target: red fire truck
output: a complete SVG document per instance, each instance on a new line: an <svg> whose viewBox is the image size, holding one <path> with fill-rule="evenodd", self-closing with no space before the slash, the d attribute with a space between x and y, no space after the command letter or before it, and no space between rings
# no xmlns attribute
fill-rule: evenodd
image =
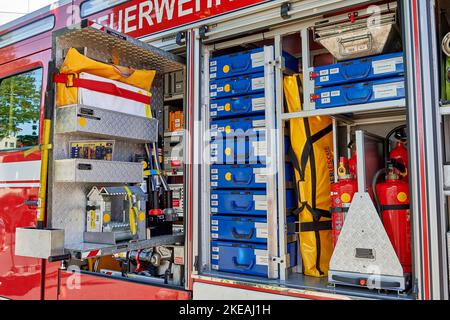
<svg viewBox="0 0 450 320"><path fill-rule="evenodd" d="M404 0L240 0L63 0L0 27L0 298L45 300L138 299L154 300L191 299L449 299L449 214L450 110L446 96L448 61L442 44L450 27L450 5L448 1ZM66 43L99 60L108 49L126 65L132 50L140 55L127 65L136 68L148 58L158 71L152 98L153 116L159 120L158 138L168 183L173 193L172 205L177 215L170 235L123 243L98 245L84 240L74 244L74 239L84 232L87 189L78 182L58 185L55 171L64 145L79 137L62 134L53 126L50 144L43 140L47 107L52 103L53 78L68 48ZM384 234L370 247L354 248L356 262L346 270L338 259L345 260L345 245L336 245L328 277L308 274L306 253L302 247L301 226L292 232L289 226L289 185L293 180L284 164L286 160L283 128L295 125L294 120L329 116L332 124L334 168L337 173L340 156L350 158L354 151L358 162L356 172L361 200L352 202L339 241L344 242L361 222L350 212L364 208L375 190L371 188L375 171L389 162L387 179L409 183L409 195L397 196L396 204L382 205L383 218L363 230ZM261 111L265 118L261 127L267 134L264 147L272 174L264 173L265 193L248 188L240 191L216 190L214 180L224 167L216 167L209 160L209 129L220 128L220 117L214 118L212 112L220 112L220 104L212 92L221 80L217 70L222 56L237 64L236 69L261 67L264 92ZM41 156L45 148L50 154L44 230L64 229L66 238L62 255L44 258L16 254L19 229L38 227L42 165ZM237 241L225 242L214 232L230 217L216 220L216 204L226 192L252 195L256 207L265 212L264 217L229 218L243 223L254 222L253 233L263 233L264 243L247 241L253 235L230 231ZM360 63L373 63L370 75L385 72L395 73L401 58L403 82L394 88L379 78L361 83L350 82L326 91L325 82L351 61L337 56L359 53ZM283 78L303 73L301 96L303 108L295 112L285 110ZM407 174L399 178L398 167L388 156L395 144L388 133L402 126L406 129L399 139L408 148ZM411 268L400 275L394 271L401 263L383 256L382 244L390 238L394 249L398 240L403 250L411 249ZM405 229L383 229L384 216L391 217L401 211L408 216L408 232L394 241L390 236ZM382 265L380 284L372 288L367 284L371 277L356 266L361 261L376 261ZM236 255L229 266L221 262L228 250L240 250L238 255L251 248L252 263L242 263ZM381 64L374 60L375 54L386 51L403 53ZM242 52L255 53L260 61L250 60L249 66L233 56ZM233 199L229 210L244 211L250 208ZM350 103L353 92L364 92L369 85L374 86L370 94L360 96ZM340 96L348 97L345 105L324 106ZM233 178L236 171L226 171L224 181L242 182ZM176 120L184 122L184 131L172 129ZM379 35L371 29L371 22L383 26ZM127 144L117 138L116 153ZM290 68L288 56L296 59L298 65ZM117 52L107 46L108 41L117 45ZM76 202L82 203L79 215L75 211ZM245 123L247 115L244 111L238 118ZM355 33L346 43L346 31ZM214 100L219 104L219 109L212 111ZM258 266L264 266L262 275L256 272ZM224 117L232 125L240 122ZM370 77L364 70L361 78ZM233 81L240 81L238 72ZM395 97L386 99L395 90ZM353 141L353 150L346 148ZM148 270L139 272L147 264Z"/></svg>

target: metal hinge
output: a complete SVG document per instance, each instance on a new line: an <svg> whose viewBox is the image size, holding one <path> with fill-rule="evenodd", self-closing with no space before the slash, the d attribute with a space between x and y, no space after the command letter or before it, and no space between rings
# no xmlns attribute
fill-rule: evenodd
<svg viewBox="0 0 450 320"><path fill-rule="evenodd" d="M205 26L200 27L199 30L199 36L201 40L202 38L202 40L206 38L206 34L209 30L208 26L205 25Z"/></svg>
<svg viewBox="0 0 450 320"><path fill-rule="evenodd" d="M281 5L281 13L280 13L282 18L285 19L289 19L291 16L290 17L289 12L291 8L291 4L290 2L286 2Z"/></svg>
<svg viewBox="0 0 450 320"><path fill-rule="evenodd" d="M176 34L176 41L177 45L182 46L185 44L186 40L186 32L182 31Z"/></svg>

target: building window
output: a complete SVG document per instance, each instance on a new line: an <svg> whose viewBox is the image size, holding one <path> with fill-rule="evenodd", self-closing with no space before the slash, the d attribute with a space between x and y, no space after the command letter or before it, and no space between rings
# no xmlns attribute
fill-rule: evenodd
<svg viewBox="0 0 450 320"><path fill-rule="evenodd" d="M42 69L35 70L5 78L0 80L0 150L19 149L38 145L39 141L39 128L42 82Z"/></svg>

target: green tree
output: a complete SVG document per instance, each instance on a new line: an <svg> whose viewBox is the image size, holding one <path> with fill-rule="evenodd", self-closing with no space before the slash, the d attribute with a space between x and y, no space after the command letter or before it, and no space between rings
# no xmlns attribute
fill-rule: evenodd
<svg viewBox="0 0 450 320"><path fill-rule="evenodd" d="M20 126L26 124L30 124L39 121L40 113L41 87L42 72L40 69L34 71L14 76L4 79L0 83L0 139L7 137L15 137L19 135L22 130Z"/></svg>

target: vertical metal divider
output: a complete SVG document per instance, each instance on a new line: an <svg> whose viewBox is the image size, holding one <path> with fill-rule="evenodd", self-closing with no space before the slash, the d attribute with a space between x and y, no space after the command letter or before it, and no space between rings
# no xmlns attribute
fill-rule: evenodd
<svg viewBox="0 0 450 320"><path fill-rule="evenodd" d="M358 192L361 193L366 192L366 176L365 167L366 169L365 160L365 152L364 131L360 130L359 130L355 132L356 140L357 163L357 174Z"/></svg>
<svg viewBox="0 0 450 320"><path fill-rule="evenodd" d="M302 57L303 82L303 97L304 95L303 104L303 111L315 109L314 108L310 99L312 93L314 88L314 82L310 79L309 74L310 67L311 63L310 58L310 49L309 32L308 28L301 29Z"/></svg>
<svg viewBox="0 0 450 320"><path fill-rule="evenodd" d="M334 170L334 181L335 183L338 182L338 165L339 161L338 148L337 129L337 121L333 116L332 120L333 132L333 150Z"/></svg>
<svg viewBox="0 0 450 320"><path fill-rule="evenodd" d="M288 275L287 253L286 255L287 247L286 211L285 174L285 158L284 127L284 123L281 118L281 114L283 109L283 76L282 39L280 35L276 35L274 38L275 58L276 63L275 68L275 104L273 112L275 119L276 152L276 172L269 172L277 178L278 184L278 188L275 188L275 193L278 189L278 234L279 237L278 242L279 252L280 280L285 281Z"/></svg>
<svg viewBox="0 0 450 320"><path fill-rule="evenodd" d="M199 145L202 149L198 151L201 156L199 164L203 183L199 187L197 190L201 190L201 195L202 203L198 213L201 217L199 226L200 230L199 235L201 238L201 252L200 256L201 262L201 271L211 271L211 252L210 211L210 199L211 195L210 190L210 140L209 129L210 125L209 112L210 99L209 92L209 62L211 47L209 46L204 46L201 55L203 69L201 73L201 82L208 85L201 86L201 93L202 97L201 102L201 113L202 118L199 124L198 122L199 136Z"/></svg>
<svg viewBox="0 0 450 320"><path fill-rule="evenodd" d="M268 259L268 279L278 279L279 261L278 248L278 209L276 193L277 189L276 172L276 140L274 135L275 129L275 87L274 80L275 66L273 46L264 46L264 60L265 66L264 70L265 86L265 95L266 139L266 165L267 179L266 190L267 212L268 244L267 243Z"/></svg>

